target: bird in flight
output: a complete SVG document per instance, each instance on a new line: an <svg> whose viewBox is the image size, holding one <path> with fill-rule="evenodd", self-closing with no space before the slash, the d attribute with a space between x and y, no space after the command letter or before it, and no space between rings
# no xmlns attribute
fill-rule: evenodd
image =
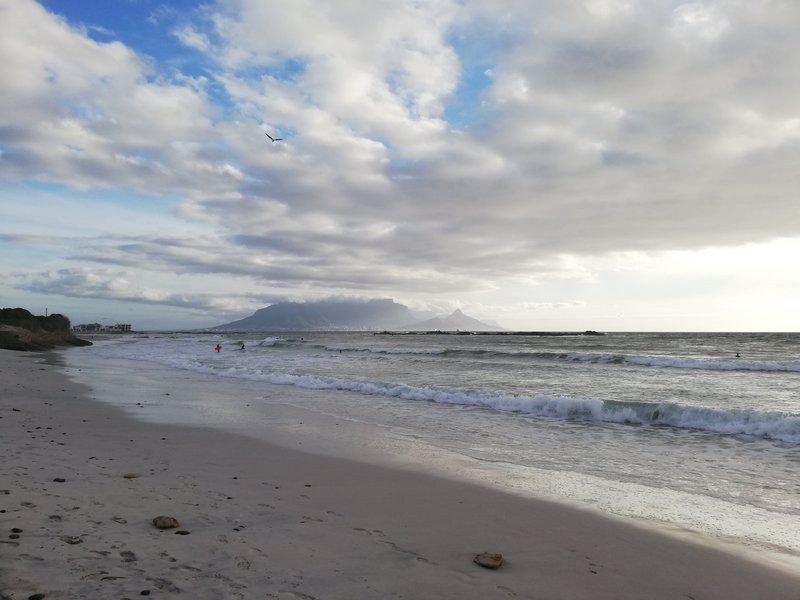
<svg viewBox="0 0 800 600"><path fill-rule="evenodd" d="M265 131L265 134L269 139L272 142L283 141L283 138L274 138L267 133Z"/></svg>

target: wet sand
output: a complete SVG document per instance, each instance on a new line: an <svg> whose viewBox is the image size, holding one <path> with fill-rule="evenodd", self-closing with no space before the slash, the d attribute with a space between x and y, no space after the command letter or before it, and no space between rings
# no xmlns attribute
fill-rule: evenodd
<svg viewBox="0 0 800 600"><path fill-rule="evenodd" d="M480 486L401 469L304 452L218 430L138 422L113 406L90 400L88 389L70 381L56 366L56 354L0 353L0 597L18 600L42 593L44 598L118 598L149 597L323 599L384 598L691 599L800 598L800 577L720 551L559 504L513 496ZM481 551L503 552L507 563L496 572L482 568L471 561ZM175 516L180 522L178 529L158 530L150 522L157 515Z"/></svg>

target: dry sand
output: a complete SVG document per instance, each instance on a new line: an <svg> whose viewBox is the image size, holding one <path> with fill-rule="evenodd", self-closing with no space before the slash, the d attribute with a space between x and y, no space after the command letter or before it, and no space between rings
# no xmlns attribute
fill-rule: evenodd
<svg viewBox="0 0 800 600"><path fill-rule="evenodd" d="M0 351L0 598L18 600L32 597L117 599L138 597L328 599L442 598L633 599L800 599L800 578L706 546L696 545L566 506L508 495L487 488L407 471L310 454L215 430L149 424L135 421L116 408L87 399L87 390L60 373L52 355L40 355ZM472 556L480 551L503 552L508 563L495 572L473 565ZM159 514L178 518L181 530L155 530L150 521Z"/></svg>

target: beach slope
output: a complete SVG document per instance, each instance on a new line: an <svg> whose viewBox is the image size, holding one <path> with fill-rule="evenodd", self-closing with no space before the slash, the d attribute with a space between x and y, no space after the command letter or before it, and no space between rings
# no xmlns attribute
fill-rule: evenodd
<svg viewBox="0 0 800 600"><path fill-rule="evenodd" d="M138 422L116 408L91 399L91 391L71 381L59 371L59 355L0 351L0 572L0 598L18 600L44 593L43 598L127 598L140 597L321 599L447 598L627 599L798 599L800 578L710 547L694 544L561 505L513 496L475 485L412 472L307 453L215 430ZM474 555L484 551L504 553L507 563L497 571L487 570L471 562ZM181 524L175 529L157 530L150 521L158 515L174 516Z"/></svg>

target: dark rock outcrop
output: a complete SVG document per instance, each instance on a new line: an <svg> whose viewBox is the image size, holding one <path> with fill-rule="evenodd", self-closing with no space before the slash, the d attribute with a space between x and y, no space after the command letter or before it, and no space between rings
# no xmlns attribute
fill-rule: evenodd
<svg viewBox="0 0 800 600"><path fill-rule="evenodd" d="M55 314L47 316L36 316L21 308L2 308L0 312L0 349L7 349L23 351L41 351L51 349L58 345L71 345L80 346L91 345L91 342L77 338L72 334L69 319L61 314Z"/></svg>

